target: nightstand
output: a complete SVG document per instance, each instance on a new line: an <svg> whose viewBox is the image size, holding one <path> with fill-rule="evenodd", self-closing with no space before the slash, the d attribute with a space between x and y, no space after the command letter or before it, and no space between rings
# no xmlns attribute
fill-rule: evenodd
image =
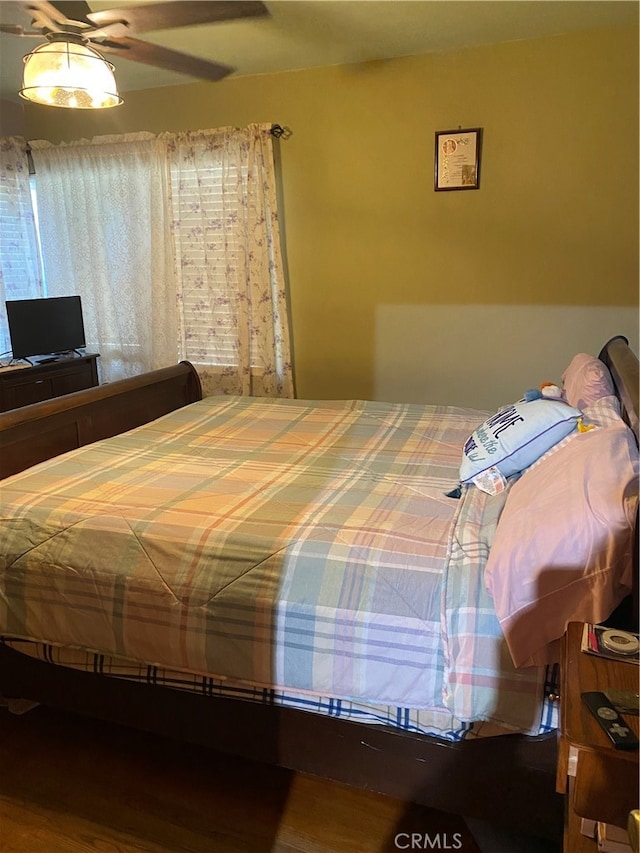
<svg viewBox="0 0 640 853"><path fill-rule="evenodd" d="M638 808L638 751L616 750L580 697L581 692L598 691L615 688L637 692L640 673L638 666L633 663L602 658L580 651L584 623L570 623L564 639L561 673L561 723L558 759L557 790L565 795L564 853L597 853L597 843L581 833L581 818L603 822L626 828L629 812ZM625 713L625 720L638 736L638 717Z"/></svg>

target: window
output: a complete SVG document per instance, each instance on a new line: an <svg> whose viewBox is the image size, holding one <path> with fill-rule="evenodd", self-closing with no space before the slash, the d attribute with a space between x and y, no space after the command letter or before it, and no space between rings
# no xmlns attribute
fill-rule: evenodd
<svg viewBox="0 0 640 853"><path fill-rule="evenodd" d="M40 292L37 296L48 296L42 249L39 226L37 196L36 177L33 173L29 178L31 205L34 219L37 255L37 261L41 282Z"/></svg>
<svg viewBox="0 0 640 853"><path fill-rule="evenodd" d="M234 203L235 185L244 178L233 164L202 168L182 163L179 167L174 164L171 170L176 265L179 282L183 357L195 363L224 367L238 364L237 348L239 303L244 286L241 280L242 260L240 253L242 249L240 230L242 218L238 214L238 206Z"/></svg>
<svg viewBox="0 0 640 853"><path fill-rule="evenodd" d="M102 376L110 380L186 358L196 365L208 392L282 397L293 394L285 286L281 260L271 130L267 125L252 125L244 129L226 128L177 134L108 137L61 146L38 142L36 165L42 247L49 295L81 294L88 340L101 353ZM33 210L30 215L38 282L42 282ZM28 176L21 176L22 191L29 197ZM90 221L92 240L84 239Z"/></svg>
<svg viewBox="0 0 640 853"><path fill-rule="evenodd" d="M35 188L32 178L14 168L7 169L5 160L3 171L4 180L0 180L0 293L3 304L5 300L36 298L45 295L42 272L42 262L35 223L34 203L32 197ZM5 310L0 315L0 354L10 352L10 341ZM23 159L24 151L17 152Z"/></svg>
<svg viewBox="0 0 640 853"><path fill-rule="evenodd" d="M177 331L179 354L196 365L206 394L235 394L261 396L292 396L293 388L284 274L281 254L272 130L268 125L250 125L245 128L226 128L189 132L168 136L168 149L171 180L172 230L179 314Z"/></svg>

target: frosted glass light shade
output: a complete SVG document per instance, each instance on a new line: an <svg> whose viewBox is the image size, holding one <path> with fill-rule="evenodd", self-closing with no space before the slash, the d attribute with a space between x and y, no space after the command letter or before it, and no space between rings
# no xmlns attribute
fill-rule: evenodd
<svg viewBox="0 0 640 853"><path fill-rule="evenodd" d="M118 94L112 66L95 50L87 44L63 40L55 40L39 46L24 58L23 86L19 93L24 99L41 104L66 108L89 109L107 108L121 104L122 100Z"/></svg>

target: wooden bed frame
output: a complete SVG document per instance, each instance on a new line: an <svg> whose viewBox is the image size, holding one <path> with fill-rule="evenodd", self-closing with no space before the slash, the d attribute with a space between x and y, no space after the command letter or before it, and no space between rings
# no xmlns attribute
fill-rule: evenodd
<svg viewBox="0 0 640 853"><path fill-rule="evenodd" d="M0 696L31 699L49 706L168 736L234 755L328 778L446 811L492 821L557 840L562 837L563 798L555 792L556 760L556 734L534 737L511 735L453 743L430 737L319 716L307 712L221 698L212 698L69 669L30 658L0 644ZM200 383L193 367L185 362L176 366L0 414L0 476L4 477L78 446L127 430L201 398ZM624 337L615 337L604 348L599 357L609 366L628 421L638 437L638 361Z"/></svg>

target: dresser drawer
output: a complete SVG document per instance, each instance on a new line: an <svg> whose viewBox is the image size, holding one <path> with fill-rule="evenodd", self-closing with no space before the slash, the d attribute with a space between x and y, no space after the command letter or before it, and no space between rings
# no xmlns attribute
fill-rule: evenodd
<svg viewBox="0 0 640 853"><path fill-rule="evenodd" d="M52 396L60 396L91 387L95 384L92 379L92 366L89 362L78 363L78 364L71 369L64 370L51 376Z"/></svg>
<svg viewBox="0 0 640 853"><path fill-rule="evenodd" d="M51 379L47 377L28 381L11 383L4 389L3 400L4 408L9 409L16 408L28 405L45 400L50 399L54 396L53 387Z"/></svg>

